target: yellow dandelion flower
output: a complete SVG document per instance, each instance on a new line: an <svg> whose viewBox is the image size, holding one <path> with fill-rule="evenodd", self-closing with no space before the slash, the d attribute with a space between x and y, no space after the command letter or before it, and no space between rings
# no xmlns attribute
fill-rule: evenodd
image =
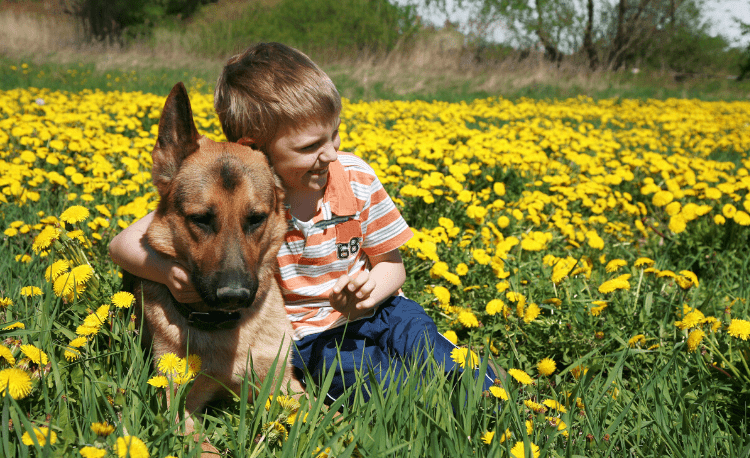
<svg viewBox="0 0 750 458"><path fill-rule="evenodd" d="M53 291L55 295L59 297L66 296L72 292L76 286L74 278L69 272L65 272L56 279L53 284Z"/></svg>
<svg viewBox="0 0 750 458"><path fill-rule="evenodd" d="M588 368L579 365L571 369L571 372L574 378L574 379L579 380L581 376L586 374L588 372Z"/></svg>
<svg viewBox="0 0 750 458"><path fill-rule="evenodd" d="M47 226L36 236L32 246L32 250L36 253L49 248L52 243L60 237L61 231L57 228L53 226Z"/></svg>
<svg viewBox="0 0 750 458"><path fill-rule="evenodd" d="M144 442L138 438L133 436L118 437L115 444L115 450L119 458L123 458L127 457L132 458L149 458L149 454L148 449Z"/></svg>
<svg viewBox="0 0 750 458"><path fill-rule="evenodd" d="M525 323L529 323L533 321L533 320L537 318L541 311L536 303L530 303L528 307L526 308L523 319Z"/></svg>
<svg viewBox="0 0 750 458"><path fill-rule="evenodd" d="M12 299L8 298L0 297L0 309L6 308L12 305L13 305L13 303Z"/></svg>
<svg viewBox="0 0 750 458"><path fill-rule="evenodd" d="M169 386L169 380L164 376L154 376L147 381L148 384L157 388L165 388Z"/></svg>
<svg viewBox="0 0 750 458"><path fill-rule="evenodd" d="M642 345L646 343L645 335L641 334L637 334L632 337L628 340L628 346L631 348L635 348L636 345Z"/></svg>
<svg viewBox="0 0 750 458"><path fill-rule="evenodd" d="M65 223L74 224L83 221L89 217L89 210L82 206L76 205L68 208L60 215L59 219Z"/></svg>
<svg viewBox="0 0 750 458"><path fill-rule="evenodd" d="M46 366L49 362L48 357L45 352L35 346L31 344L25 344L20 347L21 351L34 363L41 366Z"/></svg>
<svg viewBox="0 0 750 458"><path fill-rule="evenodd" d="M567 426L560 418L547 416L545 418L551 426L556 427L558 431L560 431L563 436L567 438L569 435L568 431L566 430Z"/></svg>
<svg viewBox="0 0 750 458"><path fill-rule="evenodd" d="M66 360L70 362L77 360L81 356L81 352L78 350L69 346L65 348L63 355Z"/></svg>
<svg viewBox="0 0 750 458"><path fill-rule="evenodd" d="M78 337L69 342L69 346L75 348L79 348L83 346L87 341L88 340L84 337Z"/></svg>
<svg viewBox="0 0 750 458"><path fill-rule="evenodd" d="M730 324L727 329L727 332L733 337L738 338L743 340L747 340L750 335L750 321L745 320L741 319L732 319Z"/></svg>
<svg viewBox="0 0 750 458"><path fill-rule="evenodd" d="M556 368L556 364L554 360L550 358L545 358L537 363L537 370L541 375L548 376L555 372Z"/></svg>
<svg viewBox="0 0 750 458"><path fill-rule="evenodd" d="M660 190L654 194L652 198L652 202L655 206L660 207L665 206L674 200L674 195L669 191L664 190Z"/></svg>
<svg viewBox="0 0 750 458"><path fill-rule="evenodd" d="M7 347L3 345L0 345L0 358L5 359L6 362L11 366L15 364L15 359L12 354L11 350Z"/></svg>
<svg viewBox="0 0 750 458"><path fill-rule="evenodd" d="M675 325L681 329L681 330L685 330L693 328L703 323L705 319L705 315L698 310L694 310L689 313L685 315L681 321L675 322Z"/></svg>
<svg viewBox="0 0 750 458"><path fill-rule="evenodd" d="M609 261L605 267L605 272L610 273L618 271L621 267L623 267L627 265L627 261L620 259L616 259Z"/></svg>
<svg viewBox="0 0 750 458"><path fill-rule="evenodd" d="M111 299L112 304L116 307L121 308L127 308L131 306L135 301L135 297L131 292L121 291L114 294Z"/></svg>
<svg viewBox="0 0 750 458"><path fill-rule="evenodd" d="M734 215L733 220L738 224L742 226L746 226L750 225L750 214L740 210Z"/></svg>
<svg viewBox="0 0 750 458"><path fill-rule="evenodd" d="M556 307L560 307L562 305L562 301L558 298L551 298L543 301L543 303L548 304L550 304Z"/></svg>
<svg viewBox="0 0 750 458"><path fill-rule="evenodd" d="M467 364L472 368L478 367L479 362L479 358L477 354L470 350L466 348L454 348L451 352L451 356L452 360L462 368L465 368Z"/></svg>
<svg viewBox="0 0 750 458"><path fill-rule="evenodd" d="M522 384L527 385L532 384L533 380L527 373L522 370L518 369L509 369L507 372L517 381Z"/></svg>
<svg viewBox="0 0 750 458"><path fill-rule="evenodd" d="M643 267L648 267L652 266L655 262L655 261L649 258L643 257L641 257L636 260L634 264L634 267L638 268Z"/></svg>
<svg viewBox="0 0 750 458"><path fill-rule="evenodd" d="M619 277L606 281L599 286L598 291L603 294L610 293L619 290L625 290L630 288L630 282Z"/></svg>
<svg viewBox="0 0 750 458"><path fill-rule="evenodd" d="M453 331L451 330L447 330L443 335L446 339L450 341L453 345L456 345L458 340L457 334Z"/></svg>
<svg viewBox="0 0 750 458"><path fill-rule="evenodd" d="M687 221L682 214L678 214L671 217L668 226L671 231L676 234L683 233L686 229L686 225Z"/></svg>
<svg viewBox="0 0 750 458"><path fill-rule="evenodd" d="M691 331L688 337L687 341L688 351L693 352L697 349L702 340L705 336L705 332L698 328Z"/></svg>
<svg viewBox="0 0 750 458"><path fill-rule="evenodd" d="M456 274L460 276L465 276L469 271L469 267L464 263L459 263L456 267Z"/></svg>
<svg viewBox="0 0 750 458"><path fill-rule="evenodd" d="M601 305L593 307L590 310L591 315L594 316L599 316L604 309L608 307L606 302ZM600 301L593 301L596 302L602 302Z"/></svg>
<svg viewBox="0 0 750 458"><path fill-rule="evenodd" d="M543 413L547 411L547 409L542 405L530 400L524 400L523 402L526 407L536 413Z"/></svg>
<svg viewBox="0 0 750 458"><path fill-rule="evenodd" d="M270 444L282 443L288 439L288 432L285 426L281 423L277 421L275 421L264 424L262 430L265 435L268 442Z"/></svg>
<svg viewBox="0 0 750 458"><path fill-rule="evenodd" d="M74 278L77 284L84 283L90 279L94 273L94 269L88 264L83 264L71 269L70 275Z"/></svg>
<svg viewBox="0 0 750 458"><path fill-rule="evenodd" d="M191 376L195 376L200 372L202 365L202 360L200 356L196 354L189 354L187 360L187 364L188 374Z"/></svg>
<svg viewBox="0 0 750 458"><path fill-rule="evenodd" d="M13 323L2 328L2 330L8 330L21 329L25 329L25 324L21 322L15 322L17 323Z"/></svg>
<svg viewBox="0 0 750 458"><path fill-rule="evenodd" d="M721 215L718 214L714 216L714 223L717 225L724 225L726 221L726 219Z"/></svg>
<svg viewBox="0 0 750 458"><path fill-rule="evenodd" d="M436 296L440 305L444 307L449 305L451 296L449 290L442 286L437 286L432 289L432 293Z"/></svg>
<svg viewBox="0 0 750 458"><path fill-rule="evenodd" d="M105 437L111 434L115 431L115 427L107 422L95 422L91 424L91 429L96 435L100 436Z"/></svg>
<svg viewBox="0 0 750 458"><path fill-rule="evenodd" d="M712 332L715 332L719 330L721 326L722 322L715 317L711 316L705 318L704 323L709 325Z"/></svg>
<svg viewBox="0 0 750 458"><path fill-rule="evenodd" d="M737 211L737 209L734 205L727 203L722 208L722 213L725 217L729 219L733 218Z"/></svg>
<svg viewBox="0 0 750 458"><path fill-rule="evenodd" d="M513 447L510 452L514 458L526 458L526 452L524 446L524 441L518 441ZM538 446L530 442L531 453L532 451L533 458L538 458L540 455L540 450Z"/></svg>
<svg viewBox="0 0 750 458"><path fill-rule="evenodd" d="M504 400L508 400L509 398L507 391L502 388L494 385L489 387L489 392L495 397Z"/></svg>
<svg viewBox="0 0 750 458"><path fill-rule="evenodd" d="M166 353L160 357L157 366L160 372L167 374L176 373L181 373L185 371L185 360L179 357L173 353Z"/></svg>
<svg viewBox="0 0 750 458"><path fill-rule="evenodd" d="M64 260L57 260L50 266L46 269L45 274L45 279L49 282L53 282L61 275L69 270L70 265L68 261Z"/></svg>
<svg viewBox="0 0 750 458"><path fill-rule="evenodd" d="M34 438L27 432L22 435L22 441L25 445L30 446L34 446L34 439L35 438L37 443L42 447L49 441L50 444L55 444L57 441L57 436L54 431L50 431L48 427L37 427L33 427L33 431Z"/></svg>
<svg viewBox="0 0 750 458"><path fill-rule="evenodd" d="M9 369L0 370L0 393L3 397L8 393L14 399L23 399L31 392L32 384L30 375L24 370L17 368L7 368Z"/></svg>
<svg viewBox="0 0 750 458"><path fill-rule="evenodd" d="M470 311L465 310L458 313L458 320L464 327L471 328L479 327L479 322L475 315Z"/></svg>
<svg viewBox="0 0 750 458"><path fill-rule="evenodd" d="M21 289L20 294L23 296L29 297L40 296L43 294L41 289L39 287L33 286L26 286Z"/></svg>
<svg viewBox="0 0 750 458"><path fill-rule="evenodd" d="M78 450L83 458L101 458L105 456L107 452L106 449L102 449L91 446L85 446Z"/></svg>
<svg viewBox="0 0 750 458"><path fill-rule="evenodd" d="M562 413L567 413L567 410L564 405L563 405L555 400L551 399L547 399L541 403L543 404L543 405L551 409L557 410L558 411Z"/></svg>
<svg viewBox="0 0 750 458"><path fill-rule="evenodd" d="M483 433L480 438L483 443L486 444L490 444L492 441L495 435L495 431L486 431L488 432Z"/></svg>

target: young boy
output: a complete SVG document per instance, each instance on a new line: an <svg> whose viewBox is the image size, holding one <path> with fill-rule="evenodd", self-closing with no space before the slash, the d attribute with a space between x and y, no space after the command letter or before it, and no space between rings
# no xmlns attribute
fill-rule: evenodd
<svg viewBox="0 0 750 458"><path fill-rule="evenodd" d="M287 314L293 325L295 342L292 364L303 372L306 368L317 381L323 370L335 370L337 374L328 394L335 399L356 382L355 369L372 369L380 381L388 385L387 372L390 365L397 373L415 357L421 362L429 350L449 373L457 368L450 355L455 346L436 331L436 325L419 304L404 297L400 291L406 274L398 248L413 235L371 168L354 154L338 152L341 99L331 79L304 54L290 47L276 43L261 43L229 59L216 85L214 104L227 140L248 145L265 153L285 188L289 227L278 256L279 270L277 277L283 293ZM154 216L149 214L119 234L110 244L110 255L117 264L141 277L166 284L178 302L188 303L200 301L184 267L153 252L143 240L143 234ZM495 377L490 368L484 379L484 390L488 389ZM342 357L331 367L337 354Z"/></svg>

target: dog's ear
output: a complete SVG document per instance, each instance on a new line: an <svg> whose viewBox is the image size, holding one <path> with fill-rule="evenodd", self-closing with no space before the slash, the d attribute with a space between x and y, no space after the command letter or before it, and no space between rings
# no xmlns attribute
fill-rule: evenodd
<svg viewBox="0 0 750 458"><path fill-rule="evenodd" d="M159 123L158 136L156 144L152 153L153 162L152 179L160 194L164 195L184 159L197 150L199 137L193 118L190 101L186 90L182 82L178 82L172 89L165 103Z"/></svg>

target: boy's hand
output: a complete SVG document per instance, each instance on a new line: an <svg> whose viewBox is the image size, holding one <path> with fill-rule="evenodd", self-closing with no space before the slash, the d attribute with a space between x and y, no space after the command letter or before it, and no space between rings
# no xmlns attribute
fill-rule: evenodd
<svg viewBox="0 0 750 458"><path fill-rule="evenodd" d="M347 275L341 276L334 286L329 296L329 302L333 308L352 320L369 313L376 304L370 295L376 286L375 280L371 278L369 272L362 272L353 278Z"/></svg>
<svg viewBox="0 0 750 458"><path fill-rule="evenodd" d="M182 266L176 262L172 262L172 265L168 273L168 281L166 285L176 300L181 303L190 303L201 302L202 300L192 284L189 277L189 272Z"/></svg>

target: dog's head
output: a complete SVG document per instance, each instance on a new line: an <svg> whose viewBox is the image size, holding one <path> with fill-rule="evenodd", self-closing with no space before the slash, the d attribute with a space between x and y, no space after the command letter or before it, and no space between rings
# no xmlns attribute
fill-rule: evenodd
<svg viewBox="0 0 750 458"><path fill-rule="evenodd" d="M153 249L182 263L191 271L191 279L205 303L195 307L206 310L234 310L252 305L256 298L261 298L273 282L277 264L276 257L286 229L283 188L263 154L248 147L232 143L218 143L199 135L196 129L188 96L182 83L177 83L168 96L159 123L158 139L152 153L153 163L152 177L160 195L160 201L153 221L147 230L147 239Z"/></svg>

